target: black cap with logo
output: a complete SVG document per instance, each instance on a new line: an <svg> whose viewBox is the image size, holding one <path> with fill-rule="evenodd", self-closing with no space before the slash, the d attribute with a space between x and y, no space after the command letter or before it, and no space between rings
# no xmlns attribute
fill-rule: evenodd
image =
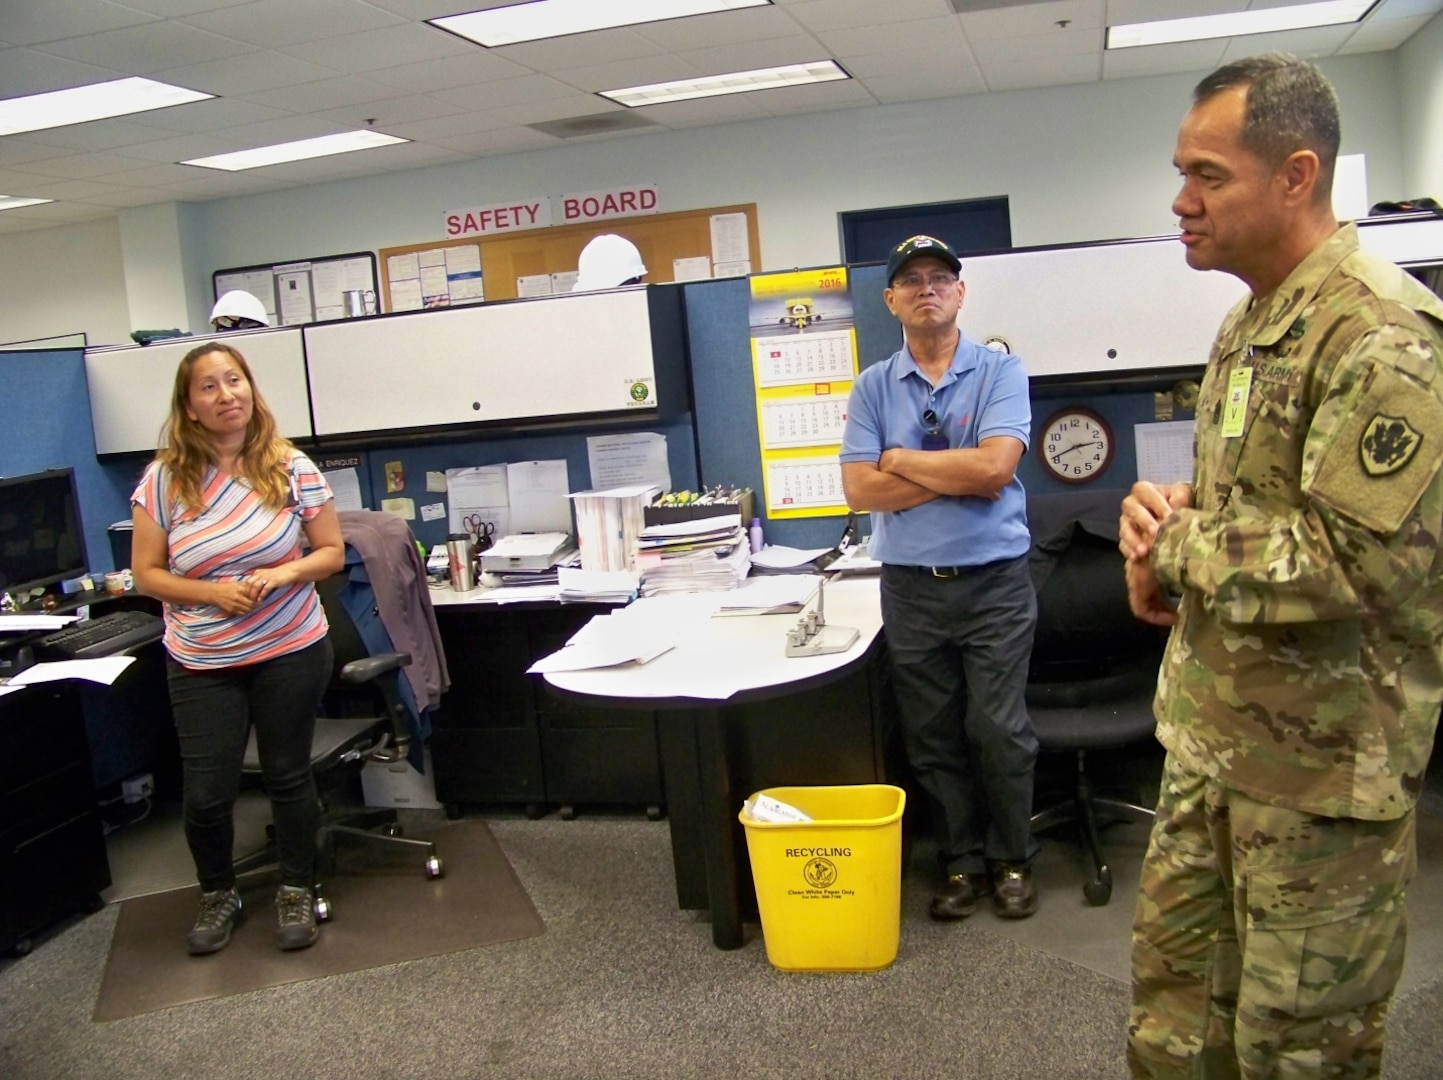
<svg viewBox="0 0 1443 1080"><path fill-rule="evenodd" d="M960 273L961 267L960 260L950 247L941 240L925 235L918 235L905 240L892 249L887 264L887 282L889 287L897 275L907 263L918 257L927 256L935 257L949 265L954 272Z"/></svg>

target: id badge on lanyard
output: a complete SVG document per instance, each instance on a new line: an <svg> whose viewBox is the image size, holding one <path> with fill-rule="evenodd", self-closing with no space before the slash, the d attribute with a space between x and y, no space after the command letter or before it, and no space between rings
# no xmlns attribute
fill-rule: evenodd
<svg viewBox="0 0 1443 1080"><path fill-rule="evenodd" d="M1227 395L1223 413L1221 434L1224 438L1233 439L1243 435L1246 425L1247 411L1251 379L1253 372L1251 366L1242 366L1233 369L1229 375Z"/></svg>

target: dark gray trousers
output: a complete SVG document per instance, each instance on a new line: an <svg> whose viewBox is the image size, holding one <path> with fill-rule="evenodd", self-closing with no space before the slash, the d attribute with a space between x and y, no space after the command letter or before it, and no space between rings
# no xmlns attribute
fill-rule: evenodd
<svg viewBox="0 0 1443 1080"><path fill-rule="evenodd" d="M957 577L938 578L927 568L884 565L881 581L881 605L904 746L917 783L928 800L935 826L940 859L947 873L983 873L992 861L1027 866L1038 851L1030 827L1037 741L1023 700L1037 613L1027 556L963 570Z"/></svg>

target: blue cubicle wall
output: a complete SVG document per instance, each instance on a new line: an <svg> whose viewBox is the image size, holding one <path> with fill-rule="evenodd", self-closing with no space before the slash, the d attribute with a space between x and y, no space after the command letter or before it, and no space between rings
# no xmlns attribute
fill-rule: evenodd
<svg viewBox="0 0 1443 1080"><path fill-rule="evenodd" d="M689 284L684 288L693 407L691 414L668 422L630 427L665 434L674 488L696 488L706 485L751 486L769 542L801 547L828 547L837 541L843 522L842 516L766 521L762 500L762 476L750 351L748 279L735 278ZM113 569L105 526L129 516L128 497L147 457L96 463L82 350L72 349L0 354L0 392L9 406L0 435L0 474L23 473L67 464L76 467L92 570ZM444 497L425 492L425 473L461 467L544 459L566 459L572 491L591 487L585 429L572 431L394 444L383 447L327 447L325 454L348 451L359 456L362 494L371 508L386 496L386 463L400 461L407 488L394 494L412 498L418 507ZM1064 387L1034 387L1034 424L1064 404L1086 405L1108 418L1118 442L1117 456L1105 480L1109 487L1128 487L1137 476L1132 425L1154 420L1153 392L1099 381ZM851 278L860 363L865 366L883 359L900 347L900 329L882 301L884 268L874 265L851 268ZM1060 490L1065 486L1042 473L1031 453L1022 460L1018 475L1030 492ZM445 521L417 521L410 522L418 538L429 547L444 540Z"/></svg>

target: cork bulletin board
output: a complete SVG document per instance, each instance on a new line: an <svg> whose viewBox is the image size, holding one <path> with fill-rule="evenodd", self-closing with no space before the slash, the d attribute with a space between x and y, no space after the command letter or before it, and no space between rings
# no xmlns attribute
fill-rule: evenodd
<svg viewBox="0 0 1443 1080"><path fill-rule="evenodd" d="M526 295L568 292L581 250L592 237L608 232L622 235L636 245L648 270L645 282L657 283L748 274L762 265L755 203L502 233L484 238L474 237L379 249L383 307L386 312L517 298L523 284L531 289ZM419 297L408 276L418 261L423 275L430 267L430 283ZM481 286L476 289L470 269L479 264ZM455 286L455 292L445 294L448 282Z"/></svg>

